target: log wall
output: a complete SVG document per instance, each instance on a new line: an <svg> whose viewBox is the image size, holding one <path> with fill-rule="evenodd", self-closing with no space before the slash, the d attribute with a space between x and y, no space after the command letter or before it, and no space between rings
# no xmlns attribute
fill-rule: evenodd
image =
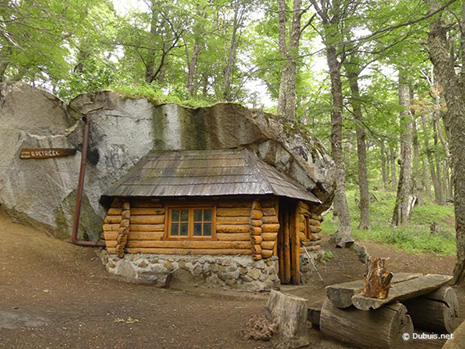
<svg viewBox="0 0 465 349"><path fill-rule="evenodd" d="M215 201L216 211L216 240L165 240L165 221L166 203L147 200L130 200L124 203L115 198L105 218L103 227L106 246L109 254L116 254L121 257L126 253L155 254L165 254L198 255L202 254L219 255L248 255L252 254L250 231L252 208L252 200ZM268 242L266 248L272 247ZM257 224L257 230L262 229ZM188 201L185 206L189 206Z"/></svg>
<svg viewBox="0 0 465 349"><path fill-rule="evenodd" d="M322 229L321 225L322 217L312 212L311 206L303 202L299 202L298 206L298 210L299 224L298 223L300 241L301 240L308 251L316 251L320 249L321 243L321 235L320 233ZM306 222L307 218L309 223L309 231L307 236L306 227ZM302 247L300 249L300 253L306 253Z"/></svg>

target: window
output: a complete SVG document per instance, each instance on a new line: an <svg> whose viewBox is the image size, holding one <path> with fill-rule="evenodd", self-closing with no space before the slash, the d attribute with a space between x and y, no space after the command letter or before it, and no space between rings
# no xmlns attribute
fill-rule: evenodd
<svg viewBox="0 0 465 349"><path fill-rule="evenodd" d="M167 234L168 238L192 239L203 238L210 239L214 238L215 229L214 224L214 208L210 207L173 207L168 209Z"/></svg>

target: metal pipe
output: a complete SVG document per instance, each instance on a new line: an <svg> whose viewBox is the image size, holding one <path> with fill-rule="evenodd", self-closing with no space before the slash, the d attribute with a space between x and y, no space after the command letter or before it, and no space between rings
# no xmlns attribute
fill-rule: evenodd
<svg viewBox="0 0 465 349"><path fill-rule="evenodd" d="M81 160L79 176L78 185L76 196L76 202L74 218L71 238L71 242L76 245L80 246L89 247L104 247L106 246L104 242L82 241L78 239L78 232L79 226L83 192L84 190L84 184L86 168L88 146L89 130L89 125L90 121L85 116L81 118L84 123L83 139Z"/></svg>

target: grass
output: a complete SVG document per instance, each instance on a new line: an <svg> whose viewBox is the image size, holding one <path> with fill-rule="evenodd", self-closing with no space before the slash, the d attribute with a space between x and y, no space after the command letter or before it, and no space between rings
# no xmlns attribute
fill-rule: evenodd
<svg viewBox="0 0 465 349"><path fill-rule="evenodd" d="M409 222L404 226L395 228L391 224L391 220L396 194L391 192L379 191L374 191L373 193L377 200L373 200L370 204L370 211L371 229L364 231L357 229L359 222L359 210L355 200L359 198L356 190L348 190L347 196L352 223L352 231L353 237L359 240L374 241L393 245L407 252L421 254L419 253L430 252L441 255L455 255L456 251L456 247L454 221L454 209L452 204L441 206L428 201L425 206L415 206ZM323 233L332 234L337 230L337 223L332 223L332 214L330 213L325 218L323 225ZM438 223L442 231L438 234L432 234L430 231L430 225L434 222Z"/></svg>

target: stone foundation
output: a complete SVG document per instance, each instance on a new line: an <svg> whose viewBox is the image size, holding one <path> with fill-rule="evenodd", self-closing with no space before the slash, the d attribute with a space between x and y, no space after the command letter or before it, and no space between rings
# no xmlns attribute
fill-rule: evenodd
<svg viewBox="0 0 465 349"><path fill-rule="evenodd" d="M310 282L310 280L313 282L320 279L319 278L311 262L305 253L300 255L300 269L301 283L306 284ZM313 259L317 267L320 265L324 258L325 251L321 250L309 252L310 255ZM320 273L321 275L321 270Z"/></svg>
<svg viewBox="0 0 465 349"><path fill-rule="evenodd" d="M280 283L278 275L278 257L273 257L266 260L254 261L251 256L205 256L165 255L141 254L127 254L122 258L108 254L106 250L100 250L99 256L109 273L123 277L128 281L142 283L151 283L155 275L168 274L172 273L172 282L207 287L223 287L255 291L261 291L273 289L279 289Z"/></svg>

